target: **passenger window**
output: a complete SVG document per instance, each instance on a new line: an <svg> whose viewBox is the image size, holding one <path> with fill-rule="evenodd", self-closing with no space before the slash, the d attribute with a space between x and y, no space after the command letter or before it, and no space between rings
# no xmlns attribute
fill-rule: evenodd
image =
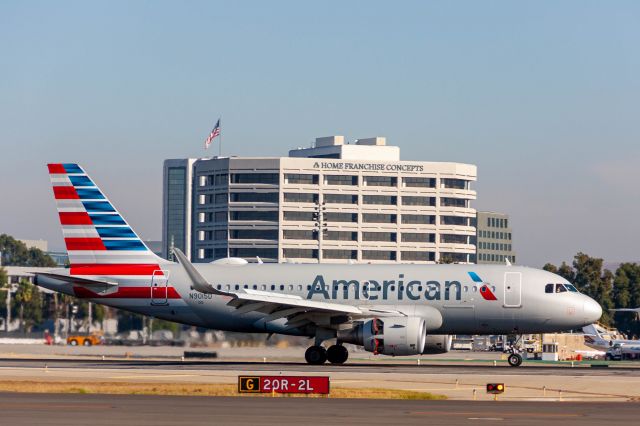
<svg viewBox="0 0 640 426"><path fill-rule="evenodd" d="M566 292L567 290L564 286L563 284L556 284L556 293Z"/></svg>
<svg viewBox="0 0 640 426"><path fill-rule="evenodd" d="M244 287L244 289L247 289L248 287L249 286L245 284Z"/></svg>
<svg viewBox="0 0 640 426"><path fill-rule="evenodd" d="M235 285L235 290L239 290L239 285Z"/></svg>
<svg viewBox="0 0 640 426"><path fill-rule="evenodd" d="M217 285L217 289L220 290L221 289L221 285Z"/></svg>
<svg viewBox="0 0 640 426"><path fill-rule="evenodd" d="M271 285L271 289L272 291L275 290L276 285L275 287L275 285Z"/></svg>
<svg viewBox="0 0 640 426"><path fill-rule="evenodd" d="M288 287L289 291L293 291L293 285L289 285Z"/></svg>
<svg viewBox="0 0 640 426"><path fill-rule="evenodd" d="M464 286L464 291L465 293L468 292L468 286Z"/></svg>
<svg viewBox="0 0 640 426"><path fill-rule="evenodd" d="M257 285L253 285L253 289L256 290L257 290Z"/></svg>
<svg viewBox="0 0 640 426"><path fill-rule="evenodd" d="M280 285L280 290L283 291L285 287L284 285Z"/></svg>
<svg viewBox="0 0 640 426"><path fill-rule="evenodd" d="M266 290L266 286L265 285L261 285L261 290Z"/></svg>
<svg viewBox="0 0 640 426"><path fill-rule="evenodd" d="M494 286L492 286L492 291L495 292L496 291L496 287Z"/></svg>
<svg viewBox="0 0 640 426"><path fill-rule="evenodd" d="M477 292L477 286L473 286L473 291L474 293Z"/></svg>
<svg viewBox="0 0 640 426"><path fill-rule="evenodd" d="M302 291L302 285L298 285L298 290L301 291Z"/></svg>
<svg viewBox="0 0 640 426"><path fill-rule="evenodd" d="M545 293L553 293L554 289L554 284L547 284L545 287Z"/></svg>

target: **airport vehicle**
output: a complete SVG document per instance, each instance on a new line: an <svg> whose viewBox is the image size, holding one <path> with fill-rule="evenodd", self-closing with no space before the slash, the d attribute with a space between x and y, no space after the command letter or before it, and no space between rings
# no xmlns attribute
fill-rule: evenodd
<svg viewBox="0 0 640 426"><path fill-rule="evenodd" d="M606 350L605 357L606 360L615 360L634 359L638 359L640 356L640 344L631 344L615 343L614 345Z"/></svg>
<svg viewBox="0 0 640 426"><path fill-rule="evenodd" d="M102 336L94 334L87 335L71 335L67 337L66 341L68 345L75 346L90 346L102 344Z"/></svg>
<svg viewBox="0 0 640 426"><path fill-rule="evenodd" d="M39 286L95 302L176 322L221 330L288 334L314 338L314 344L306 350L305 359L309 364L344 363L349 355L344 343L360 345L369 352L393 356L440 353L450 351L452 334L515 334L553 332L576 328L596 321L602 314L600 305L559 276L546 271L516 266L451 264L426 265L406 264L250 264L244 259L227 258L204 264L194 264L178 249L173 250L177 263L160 258L151 252L79 165L69 163L47 165L71 266L37 274L35 281ZM522 357L515 349L508 359L511 366L521 365ZM326 350L321 344L335 339L335 343Z"/></svg>
<svg viewBox="0 0 640 426"><path fill-rule="evenodd" d="M618 338L618 335L612 331L606 329L600 325L593 323L582 328L584 335L584 341L585 345L594 349L605 351L617 344L622 345L630 345L635 346L640 345L640 341L636 340L622 339Z"/></svg>

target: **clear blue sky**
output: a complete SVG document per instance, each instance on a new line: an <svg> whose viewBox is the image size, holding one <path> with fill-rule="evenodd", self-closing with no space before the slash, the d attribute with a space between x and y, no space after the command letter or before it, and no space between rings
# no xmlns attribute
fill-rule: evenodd
<svg viewBox="0 0 640 426"><path fill-rule="evenodd" d="M160 239L162 160L203 155L201 144L219 114L223 116L224 152L236 155L286 155L288 148L307 145L317 136L343 134L349 139L379 135L402 148L402 158L477 163L479 172L477 208L510 213L520 262L533 266L570 259L579 249L610 260L640 260L640 24L640 2L555 1L520 3L510 1L404 2L195 1L183 2L41 2L2 1L0 9L0 231L22 238L47 238L55 248L62 242L44 163L61 161L80 162L144 238Z"/></svg>

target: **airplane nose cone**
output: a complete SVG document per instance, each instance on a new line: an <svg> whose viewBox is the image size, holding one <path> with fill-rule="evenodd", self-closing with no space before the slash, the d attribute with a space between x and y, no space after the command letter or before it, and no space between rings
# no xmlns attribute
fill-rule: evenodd
<svg viewBox="0 0 640 426"><path fill-rule="evenodd" d="M602 315L602 309L600 305L594 300L590 298L584 302L584 315L586 324L592 324L598 321Z"/></svg>

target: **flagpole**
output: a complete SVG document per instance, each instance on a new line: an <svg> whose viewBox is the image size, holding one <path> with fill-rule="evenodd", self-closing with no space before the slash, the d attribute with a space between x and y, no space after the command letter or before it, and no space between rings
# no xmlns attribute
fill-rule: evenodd
<svg viewBox="0 0 640 426"><path fill-rule="evenodd" d="M219 119L219 126L220 132L219 137L220 135L219 148L219 157L223 156L222 155L222 139L221 122L221 116Z"/></svg>

